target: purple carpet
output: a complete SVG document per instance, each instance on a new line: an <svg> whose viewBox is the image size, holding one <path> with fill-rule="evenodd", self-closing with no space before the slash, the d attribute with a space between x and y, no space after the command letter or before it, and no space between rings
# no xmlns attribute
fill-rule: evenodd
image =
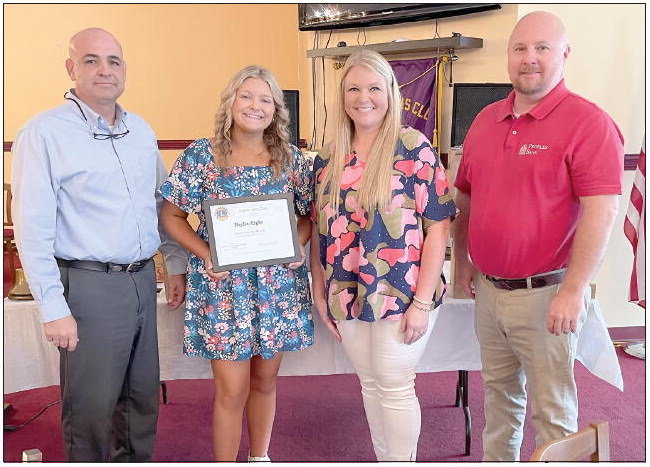
<svg viewBox="0 0 650 467"><path fill-rule="evenodd" d="M374 457L362 405L358 381L355 375L334 375L330 376L279 377L277 415L269 454L274 461L299 462L373 462ZM592 375L580 364L576 363L576 376L580 400L580 428L595 420L607 420L610 424L612 461L645 462L645 361L629 356L619 348L618 352L626 388L623 393ZM418 374L416 386L422 409L422 428L417 461L439 462L450 461L480 461L482 456L481 433L483 426L483 390L479 372L469 372L469 400L473 422L471 456L464 456L464 418L462 409L454 407L456 372ZM211 380L180 380L167 382L169 404L161 404L158 434L154 460L161 462L207 462L212 460L210 423L214 387ZM64 461L59 424L60 403L48 409L35 420L24 427L4 432L4 462L19 462L23 450L35 448L42 450L44 462ZM58 386L4 395L4 401L12 403L13 407L5 417L4 425L18 426L35 414L49 402L58 401ZM534 431L529 419L527 419L521 458L528 459L534 450ZM248 450L248 441L245 434L237 460L244 461Z"/></svg>

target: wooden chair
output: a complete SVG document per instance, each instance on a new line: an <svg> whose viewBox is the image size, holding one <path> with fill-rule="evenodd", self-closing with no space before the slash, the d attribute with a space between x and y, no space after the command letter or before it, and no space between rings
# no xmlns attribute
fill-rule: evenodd
<svg viewBox="0 0 650 467"><path fill-rule="evenodd" d="M574 434L555 440L551 441L536 449L530 460L546 462L553 461L580 461L589 456L592 462L610 461L609 430L609 426L607 421L597 421L590 424L590 426Z"/></svg>
<svg viewBox="0 0 650 467"><path fill-rule="evenodd" d="M14 259L17 252L16 248L11 210L12 198L11 185L8 183L4 183L3 187L4 201L3 230L3 253L7 251L11 275L11 283L15 283L15 261Z"/></svg>

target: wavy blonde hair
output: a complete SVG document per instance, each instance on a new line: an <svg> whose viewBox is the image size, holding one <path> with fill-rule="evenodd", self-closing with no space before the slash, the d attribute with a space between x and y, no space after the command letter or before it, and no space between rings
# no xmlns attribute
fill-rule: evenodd
<svg viewBox="0 0 650 467"><path fill-rule="evenodd" d="M345 89L344 84L346 76L352 67L363 66L380 76L386 84L388 99L388 109L377 136L366 159L366 166L361 179L357 197L358 206L367 211L377 209L382 210L389 206L392 197L391 180L393 169L395 151L401 129L401 101L398 83L392 68L385 58L375 51L364 49L349 56L343 69L339 88L338 105L336 109L335 144L333 150L330 149L330 159L325 170L324 176L317 191L318 206L322 208L328 201L336 211L339 206L339 189L346 157L352 152L352 141L354 134L354 123L345 111L344 98Z"/></svg>
<svg viewBox="0 0 650 467"><path fill-rule="evenodd" d="M216 156L218 165L225 167L228 162L228 157L231 153L231 138L233 121L232 114L232 108L238 90L247 78L259 79L267 83L270 88L275 107L274 115L271 123L264 131L263 139L271 155L270 164L276 178L280 176L281 172L289 167L293 158L293 154L290 148L289 113L284 101L284 95L276 79L270 71L261 67L252 65L244 68L233 76L221 96L219 108L215 116L215 132L214 137L210 139L212 149Z"/></svg>

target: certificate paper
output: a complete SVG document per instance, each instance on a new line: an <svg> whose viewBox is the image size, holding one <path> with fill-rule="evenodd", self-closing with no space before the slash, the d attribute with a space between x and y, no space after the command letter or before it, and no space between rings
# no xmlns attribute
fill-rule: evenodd
<svg viewBox="0 0 650 467"><path fill-rule="evenodd" d="M278 194L205 200L203 204L203 208L206 218L213 268L215 272L300 261L301 257L297 234L297 226L292 193L280 193Z"/></svg>

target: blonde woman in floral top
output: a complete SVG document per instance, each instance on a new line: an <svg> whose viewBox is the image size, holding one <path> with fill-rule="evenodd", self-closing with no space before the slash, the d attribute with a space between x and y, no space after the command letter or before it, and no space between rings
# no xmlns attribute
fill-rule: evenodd
<svg viewBox="0 0 650 467"><path fill-rule="evenodd" d="M314 300L321 317L333 335L341 342L360 379L365 410L377 461L415 461L420 428L420 408L415 392L415 371L434 324L444 287L441 281L441 273L450 225L455 209L448 184L436 153L429 142L419 131L401 125L400 97L396 80L388 61L375 52L363 51L349 56L343 71L335 142L320 152L314 161L315 196L312 214L314 228L311 254Z"/></svg>
<svg viewBox="0 0 650 467"><path fill-rule="evenodd" d="M223 94L217 117L215 138L196 140L184 151L173 166L169 179L161 188L164 199L162 219L170 235L191 252L188 267L184 343L184 353L210 359L216 388L213 416L213 442L216 461L235 461L240 445L243 413L246 407L250 445L249 460L267 460L275 409L275 383L283 352L303 349L313 344L313 325L308 277L305 265L304 246L311 235L311 223L308 215L312 188L311 169L300 151L289 143L288 114L280 88L270 71L252 66L243 69L234 76ZM233 270L216 273L212 271L205 216L201 209L204 200L280 193L293 192L302 257L300 262ZM188 213L198 213L200 223L196 233L187 221Z"/></svg>

